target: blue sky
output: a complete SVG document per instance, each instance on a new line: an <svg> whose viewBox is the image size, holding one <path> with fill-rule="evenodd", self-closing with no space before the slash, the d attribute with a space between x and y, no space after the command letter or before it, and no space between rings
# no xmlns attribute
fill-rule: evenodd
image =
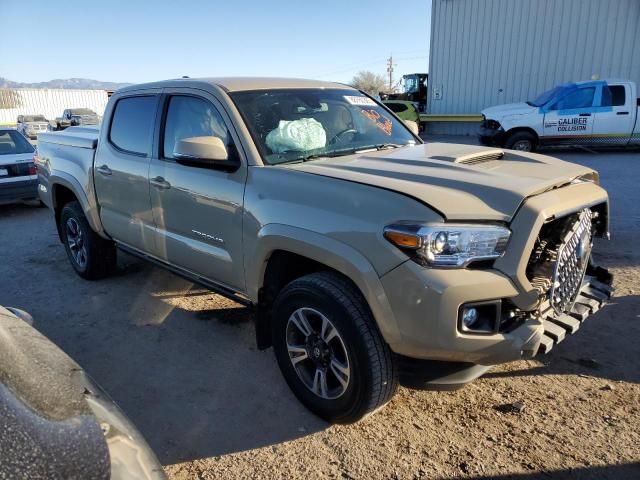
<svg viewBox="0 0 640 480"><path fill-rule="evenodd" d="M347 82L360 70L369 70L385 75L387 58L391 52L396 59L395 75L427 71L430 27L430 0L395 3L381 0L361 1L250 0L238 1L189 0L163 1L31 1L0 0L0 35L3 45L0 64L0 76L16 81L33 82L61 78L79 77L121 82L143 82L188 75L192 77L233 75L294 76Z"/></svg>

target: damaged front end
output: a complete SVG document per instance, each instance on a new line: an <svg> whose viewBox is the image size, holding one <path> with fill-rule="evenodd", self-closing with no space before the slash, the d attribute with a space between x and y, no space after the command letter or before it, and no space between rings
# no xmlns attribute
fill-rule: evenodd
<svg viewBox="0 0 640 480"><path fill-rule="evenodd" d="M526 275L531 284L539 293L539 306L535 311L525 313L529 318L533 316L543 323L544 331L538 349L530 354L547 353L568 334L574 334L590 314L594 313L607 303L614 291L612 285L613 277L606 269L596 265L591 254L594 236L608 237L606 217L607 213L606 205L591 207L564 217L547 221L541 228L527 266Z"/></svg>

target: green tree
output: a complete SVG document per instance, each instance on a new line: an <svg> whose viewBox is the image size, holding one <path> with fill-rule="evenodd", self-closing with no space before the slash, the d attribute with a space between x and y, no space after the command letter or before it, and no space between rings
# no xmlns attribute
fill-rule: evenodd
<svg viewBox="0 0 640 480"><path fill-rule="evenodd" d="M382 75L376 74L370 71L360 71L352 78L351 85L355 88L361 90L371 95L377 95L381 92L385 92L387 89L385 77Z"/></svg>

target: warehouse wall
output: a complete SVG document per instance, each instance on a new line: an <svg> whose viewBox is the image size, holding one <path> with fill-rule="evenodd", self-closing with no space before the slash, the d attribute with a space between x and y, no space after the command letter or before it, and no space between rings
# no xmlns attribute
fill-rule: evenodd
<svg viewBox="0 0 640 480"><path fill-rule="evenodd" d="M108 100L106 90L46 89L0 89L0 125L14 125L18 115L41 114L50 120L60 117L65 108L88 108L95 111L98 115L102 115Z"/></svg>
<svg viewBox="0 0 640 480"><path fill-rule="evenodd" d="M594 74L604 78L620 78L633 80L640 84L640 0L432 0L432 15L428 113L478 113L485 107L505 103L524 101L558 84L568 81L589 80ZM446 123L429 125L431 133L475 133L476 125Z"/></svg>

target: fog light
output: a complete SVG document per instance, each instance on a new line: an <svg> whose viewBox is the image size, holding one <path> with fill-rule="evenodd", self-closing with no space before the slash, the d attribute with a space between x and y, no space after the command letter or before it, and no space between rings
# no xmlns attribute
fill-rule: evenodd
<svg viewBox="0 0 640 480"><path fill-rule="evenodd" d="M498 332L500 323L501 307L501 300L490 300L470 303L461 306L458 315L458 327L460 331L473 334L493 334Z"/></svg>
<svg viewBox="0 0 640 480"><path fill-rule="evenodd" d="M466 308L463 310L462 319L464 327L470 329L474 326L477 321L479 317L477 308Z"/></svg>

